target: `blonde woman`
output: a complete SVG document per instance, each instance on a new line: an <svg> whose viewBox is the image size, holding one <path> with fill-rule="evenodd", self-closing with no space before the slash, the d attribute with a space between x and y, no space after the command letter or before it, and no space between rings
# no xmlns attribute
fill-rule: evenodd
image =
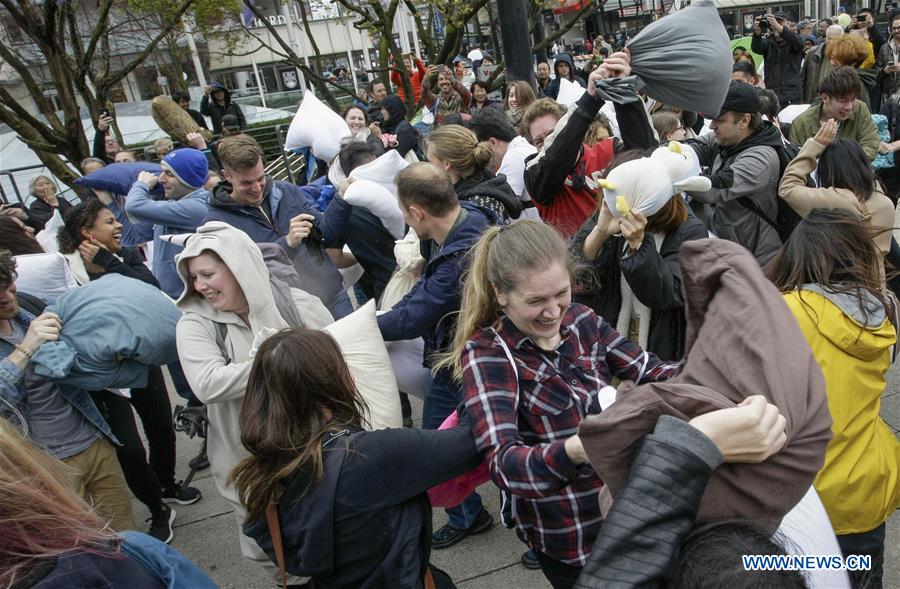
<svg viewBox="0 0 900 589"><path fill-rule="evenodd" d="M216 585L198 568L173 549L149 536L136 532L117 533L70 487L73 469L43 453L22 436L7 419L0 419L0 586L15 589L23 588L60 589L74 587L128 587L132 589L157 589L164 586L175 588L215 589ZM173 585L163 584L173 579ZM166 571L161 570L160 564L164 564Z"/></svg>
<svg viewBox="0 0 900 589"><path fill-rule="evenodd" d="M490 168L495 154L489 142L479 142L474 132L460 125L445 125L435 130L429 135L426 150L427 159L447 173L453 183L458 198L492 210L505 220L518 218L522 210L522 203L507 182L504 174L494 175Z"/></svg>
<svg viewBox="0 0 900 589"><path fill-rule="evenodd" d="M665 363L619 334L611 325L588 308L572 302L572 263L564 240L552 226L525 219L504 228L488 227L474 249L470 270L464 285L461 312L451 350L438 366L451 368L460 380L478 449L485 452L493 482L513 496L512 509L518 537L533 550L545 575L555 588L572 587L590 552L601 525L598 491L603 483L589 465L575 432L586 415L600 413L599 392L616 378L638 382L664 381L676 374L677 364Z"/></svg>

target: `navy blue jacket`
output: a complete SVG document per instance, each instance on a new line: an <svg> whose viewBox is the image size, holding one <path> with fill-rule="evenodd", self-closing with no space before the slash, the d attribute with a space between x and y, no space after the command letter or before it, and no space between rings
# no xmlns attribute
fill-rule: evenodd
<svg viewBox="0 0 900 589"><path fill-rule="evenodd" d="M255 243L274 243L280 246L293 261L304 283L304 290L320 298L326 306L342 291L342 277L330 258L326 255L324 248L342 247L341 234L352 212L352 207L345 206L341 198L336 195L324 214L317 209L314 203L324 179L303 187L267 178L265 196L268 200L271 216L270 220L263 209L240 204L231 199L232 185L224 180L210 193L208 213L203 222L222 221L245 232ZM302 213L311 214L324 239L319 243L307 243L311 237L295 248L288 246L285 237L288 232L291 219Z"/></svg>
<svg viewBox="0 0 900 589"><path fill-rule="evenodd" d="M430 258L432 241L424 241L419 245L426 263L419 280L410 292L388 312L378 316L378 324L385 341L424 338L424 365L429 366L432 353L446 351L450 345L461 301L463 275L469 263L467 254L488 226L500 223L497 213L463 200L459 205L469 212L467 218L449 234L438 254Z"/></svg>
<svg viewBox="0 0 900 589"><path fill-rule="evenodd" d="M316 589L347 587L363 589L419 589L430 558L432 513L426 492L429 488L475 468L482 459L473 441L469 419L463 418L457 427L445 430L388 429L369 432L349 429L333 433L323 441L323 478L313 481L311 469L302 468L285 478L278 509L287 573L312 577ZM274 562L274 550L265 518L244 526L244 533L255 540Z"/></svg>
<svg viewBox="0 0 900 589"><path fill-rule="evenodd" d="M358 206L354 207L342 199L333 198L327 210L329 215L343 219L346 212L341 209L352 209L348 219L343 226L337 227L333 224L328 227L337 230L335 237L341 246L346 243L360 265L371 278L371 283L360 283L365 293L378 301L397 266L394 254L395 239L387 230L377 216L365 208ZM319 192L327 184L325 176L302 188L312 200L318 199Z"/></svg>

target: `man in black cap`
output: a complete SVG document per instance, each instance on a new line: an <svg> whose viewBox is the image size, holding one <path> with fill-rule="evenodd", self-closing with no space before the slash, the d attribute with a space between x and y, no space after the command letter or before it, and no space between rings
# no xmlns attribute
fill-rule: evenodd
<svg viewBox="0 0 900 589"><path fill-rule="evenodd" d="M751 49L764 57L764 75L766 88L775 91L783 108L794 102L798 102L801 98L800 77L801 66L804 54L803 40L787 27L788 21L784 12L766 15L764 22L761 17L756 17L751 45ZM762 28L766 28L770 31L766 36L762 36Z"/></svg>
<svg viewBox="0 0 900 589"><path fill-rule="evenodd" d="M772 220L778 218L777 191L780 176L779 150L784 148L781 135L771 122L764 121L760 114L760 96L757 88L741 82L732 82L721 110L711 123L712 135L689 142L700 160L701 166L708 167L712 188L704 192L688 192L693 199L703 203L707 227L718 237L739 243L752 252L761 265L767 262L782 244L775 229L762 215Z"/></svg>

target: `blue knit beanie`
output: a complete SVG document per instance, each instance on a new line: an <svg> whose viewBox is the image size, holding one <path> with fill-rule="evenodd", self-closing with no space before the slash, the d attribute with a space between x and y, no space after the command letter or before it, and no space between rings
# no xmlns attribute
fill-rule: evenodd
<svg viewBox="0 0 900 589"><path fill-rule="evenodd" d="M165 155L160 166L174 175L180 181L188 187L199 188L205 184L208 174L208 162L205 156L201 151L191 148L179 148Z"/></svg>

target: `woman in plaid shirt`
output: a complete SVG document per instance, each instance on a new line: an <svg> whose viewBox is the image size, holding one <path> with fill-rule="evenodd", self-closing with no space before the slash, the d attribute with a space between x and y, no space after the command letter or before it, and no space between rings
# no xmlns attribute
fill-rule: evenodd
<svg viewBox="0 0 900 589"><path fill-rule="evenodd" d="M627 339L587 307L571 302L571 262L563 239L551 226L525 220L509 226L489 228L478 242L465 285L453 350L445 357L443 365L452 367L463 383L467 409L473 421L473 433L479 450L486 451L493 482L513 495L513 512L519 537L534 550L544 573L555 589L572 587L585 562L602 523L597 493L603 483L589 465L576 433L580 422L588 415L601 413L601 399L614 378L642 382L666 380L677 373L678 364L663 362Z"/></svg>

